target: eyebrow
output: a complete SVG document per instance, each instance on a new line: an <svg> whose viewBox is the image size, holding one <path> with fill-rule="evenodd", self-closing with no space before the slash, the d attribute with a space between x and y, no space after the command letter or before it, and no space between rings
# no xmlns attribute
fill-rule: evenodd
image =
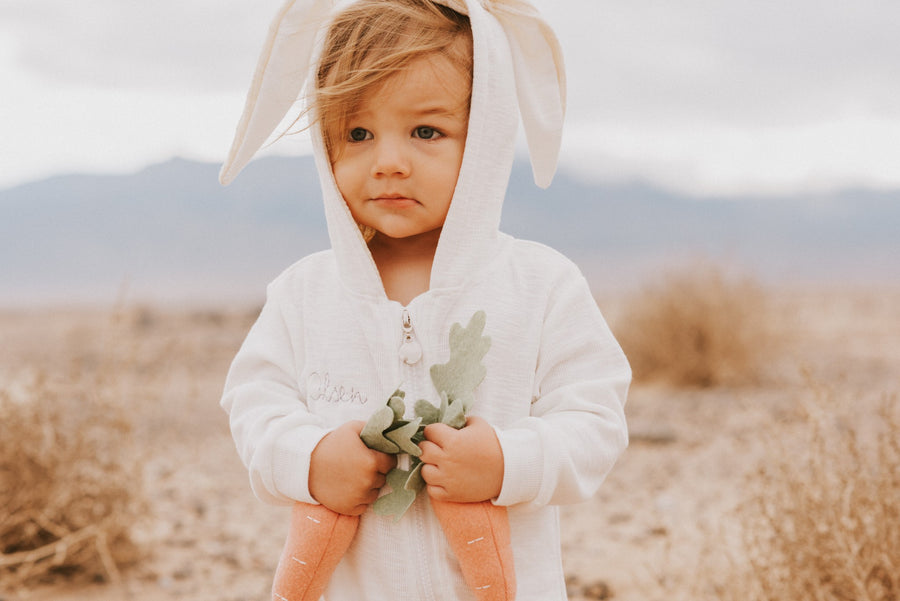
<svg viewBox="0 0 900 601"><path fill-rule="evenodd" d="M415 118L434 117L443 117L454 118L461 115L468 116L469 104L467 101L462 103L455 109L443 104L429 104L423 103L419 106L407 106L405 112L410 116ZM368 111L358 111L354 113L353 117L358 119L364 117L371 109Z"/></svg>
<svg viewBox="0 0 900 601"><path fill-rule="evenodd" d="M456 108L452 108L444 105L430 106L427 105L423 108L411 108L409 112L417 116L455 116L466 111L468 107L465 103Z"/></svg>

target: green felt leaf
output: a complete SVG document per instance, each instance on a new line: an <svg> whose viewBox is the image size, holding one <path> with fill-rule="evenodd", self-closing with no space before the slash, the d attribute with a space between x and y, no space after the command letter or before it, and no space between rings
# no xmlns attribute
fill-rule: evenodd
<svg viewBox="0 0 900 601"><path fill-rule="evenodd" d="M464 427L466 423L466 413L464 404L460 399L449 402L446 410L442 416L441 422L456 429L460 429Z"/></svg>
<svg viewBox="0 0 900 601"><path fill-rule="evenodd" d="M417 493L415 490L408 490L405 486L410 477L411 470L403 470L399 468L394 468L386 476L387 483L391 488L391 492L381 496L376 501L372 507L377 515L394 516L395 521L399 520L402 516L415 500Z"/></svg>
<svg viewBox="0 0 900 601"><path fill-rule="evenodd" d="M441 410L422 398L421 399L416 402L414 409L415 413L421 420L422 425L428 425L440 422L441 418Z"/></svg>
<svg viewBox="0 0 900 601"><path fill-rule="evenodd" d="M405 396L405 392L399 389L397 389L391 396L388 401L387 404L392 410L394 414L394 422L402 420L405 413L405 405L404 400Z"/></svg>
<svg viewBox="0 0 900 601"><path fill-rule="evenodd" d="M441 405L439 410L440 420L442 420L444 416L447 412L449 404L448 395L445 391L439 391L441 399Z"/></svg>
<svg viewBox="0 0 900 601"><path fill-rule="evenodd" d="M427 486L420 473L424 464L417 458L422 454L418 444L424 440L424 427L434 423L443 423L458 429L465 426L466 414L474 402L474 390L486 376L486 368L480 363L491 345L490 338L482 335L486 321L485 313L481 311L475 313L466 327L456 324L451 327L449 344L450 357L447 363L431 366L430 375L442 401L439 409L425 400L416 401L414 408L416 419L409 421L403 419L405 412L405 393L398 388L390 397L385 406L374 412L361 432L361 438L369 448L391 454L406 453L412 457L409 469L394 468L385 477L391 490L377 499L373 508L377 514L393 516L396 522L413 503L418 493Z"/></svg>
<svg viewBox="0 0 900 601"><path fill-rule="evenodd" d="M413 459L413 463L406 481L403 487L407 490L412 491L417 493L425 488L426 484L421 475L421 470L424 464L424 463L417 459Z"/></svg>
<svg viewBox="0 0 900 601"><path fill-rule="evenodd" d="M490 338L482 335L486 321L485 311L477 311L464 329L458 322L451 327L449 344L450 350L450 357L447 363L433 365L430 369L430 374L436 390L447 395L449 402L462 401L465 412L469 410L474 403L474 390L486 376L486 369L481 363L491 344Z"/></svg>
<svg viewBox="0 0 900 601"><path fill-rule="evenodd" d="M389 439L385 438L384 433L394 422L395 412L387 405L374 412L369 419L360 434L360 436L366 446L370 448L384 453L395 454L400 452L400 447Z"/></svg>
<svg viewBox="0 0 900 601"><path fill-rule="evenodd" d="M398 426L385 432L384 435L388 440L397 445L402 453L406 453L414 457L421 456L421 451L418 446L412 439L418 431L421 421L421 417L409 422L403 422Z"/></svg>

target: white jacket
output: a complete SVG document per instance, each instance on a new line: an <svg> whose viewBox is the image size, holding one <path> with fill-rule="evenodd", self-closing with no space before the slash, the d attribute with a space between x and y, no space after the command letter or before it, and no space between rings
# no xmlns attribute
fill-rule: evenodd
<svg viewBox="0 0 900 601"><path fill-rule="evenodd" d="M510 52L499 24L476 3L468 2L475 43L474 77L468 138L460 176L434 260L430 289L404 307L386 297L375 264L336 186L317 129L313 133L332 249L302 258L269 285L266 304L231 366L222 400L240 456L247 467L255 495L269 503L315 502L307 489L310 453L325 434L349 420L366 420L401 385L409 400L425 399L438 406L440 401L429 377L428 367L449 360L448 336L452 323L466 325L476 311L485 310L491 346L483 361L488 374L477 390L472 415L480 415L495 427L505 460L502 490L495 503L508 506L519 601L565 600L557 505L590 499L628 443L623 406L631 376L627 361L598 310L588 286L576 266L560 254L540 244L514 239L499 232L500 213L513 158L513 142L518 118ZM424 492L400 520L364 513L354 542L336 570L324 596L327 601L436 600L473 600ZM403 311L408 311L422 358L409 366L400 359Z"/></svg>

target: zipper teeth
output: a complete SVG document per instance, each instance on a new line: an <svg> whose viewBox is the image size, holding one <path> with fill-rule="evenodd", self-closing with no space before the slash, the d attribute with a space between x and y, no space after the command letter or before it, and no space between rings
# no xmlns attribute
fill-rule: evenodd
<svg viewBox="0 0 900 601"><path fill-rule="evenodd" d="M421 393L423 375L421 342L416 335L408 308L404 307L401 313L402 338L399 356L400 372L403 376L404 386L408 395L407 411L412 407L412 399ZM417 569L419 594L427 601L434 601L436 597L432 567L424 558L428 557L427 547L429 543L426 540L427 527L425 510L423 498L417 498L412 507L412 518L408 527L412 529L412 537L418 547ZM419 356L415 361L409 362L404 359L403 350L403 345L413 345L419 348Z"/></svg>
<svg viewBox="0 0 900 601"><path fill-rule="evenodd" d="M424 502L420 497L413 505L413 509L415 520L415 539L419 547L418 562L418 570L420 577L420 594L424 593L427 600L432 601L436 598L435 593L434 579L432 575L430 562L425 559L429 555L426 548L431 541L426 542L425 511L423 504Z"/></svg>

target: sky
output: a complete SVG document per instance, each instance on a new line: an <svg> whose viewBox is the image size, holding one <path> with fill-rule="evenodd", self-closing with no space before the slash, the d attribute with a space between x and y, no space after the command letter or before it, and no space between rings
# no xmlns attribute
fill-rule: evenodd
<svg viewBox="0 0 900 601"><path fill-rule="evenodd" d="M889 188L900 186L900 1L882 0L532 0L558 33L566 56L569 100L560 168L600 182L644 181L670 190L701 196L784 194L856 187ZM175 156L220 163L227 153L268 24L282 2L274 0L156 0L142 3L118 0L0 0L0 189L63 172L128 173ZM309 151L302 135L278 141L267 153L301 154Z"/></svg>

